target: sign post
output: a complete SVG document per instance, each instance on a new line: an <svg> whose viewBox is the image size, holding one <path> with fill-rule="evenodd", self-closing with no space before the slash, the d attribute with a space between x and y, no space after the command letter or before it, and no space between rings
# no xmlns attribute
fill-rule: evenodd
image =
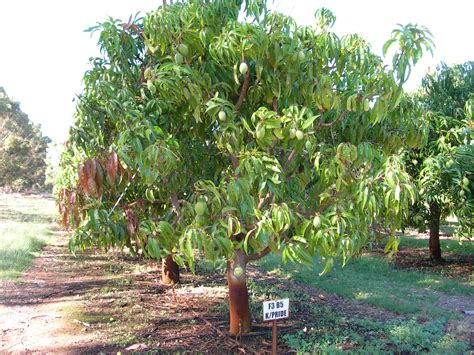
<svg viewBox="0 0 474 355"><path fill-rule="evenodd" d="M289 299L279 299L281 300L263 301L263 321L272 321L272 354L275 355L277 352L277 319L284 319L289 317Z"/></svg>
<svg viewBox="0 0 474 355"><path fill-rule="evenodd" d="M275 319L273 322L272 320L272 355L276 355L277 353L277 323Z"/></svg>

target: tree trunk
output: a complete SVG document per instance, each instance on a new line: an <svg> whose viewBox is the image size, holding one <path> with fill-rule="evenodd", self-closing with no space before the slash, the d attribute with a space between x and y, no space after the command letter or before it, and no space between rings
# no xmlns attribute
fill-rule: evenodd
<svg viewBox="0 0 474 355"><path fill-rule="evenodd" d="M246 266L247 262L245 253L241 250L236 250L234 259L227 262L227 275L229 294L230 327L230 334L235 335L249 333L251 330L251 321L249 303L248 292L246 282Z"/></svg>
<svg viewBox="0 0 474 355"><path fill-rule="evenodd" d="M439 234L440 228L440 222L441 212L440 207L434 203L430 205L429 224L430 234L429 243L430 259L437 262L442 262Z"/></svg>
<svg viewBox="0 0 474 355"><path fill-rule="evenodd" d="M162 282L165 284L175 284L179 283L180 279L179 268L178 264L174 261L172 255L168 255L166 258L162 260Z"/></svg>

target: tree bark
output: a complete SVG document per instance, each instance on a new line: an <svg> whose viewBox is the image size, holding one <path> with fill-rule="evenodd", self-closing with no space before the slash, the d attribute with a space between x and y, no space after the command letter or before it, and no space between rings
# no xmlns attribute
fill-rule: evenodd
<svg viewBox="0 0 474 355"><path fill-rule="evenodd" d="M229 295L230 327L229 332L234 335L249 333L251 330L251 321L249 303L248 291L246 283L246 266L247 262L245 253L241 250L237 250L236 249L234 259L227 262L227 275ZM237 276L236 274L236 268L241 268L241 270L237 269ZM243 272L239 275L239 271Z"/></svg>
<svg viewBox="0 0 474 355"><path fill-rule="evenodd" d="M179 283L180 279L179 268L178 264L174 261L172 255L168 255L165 259L162 260L162 282L165 284L175 284Z"/></svg>
<svg viewBox="0 0 474 355"><path fill-rule="evenodd" d="M441 210L438 204L434 203L430 205L430 211L429 218L430 216L429 225L430 234L429 243L430 259L437 262L442 262L441 250L439 237L440 225Z"/></svg>

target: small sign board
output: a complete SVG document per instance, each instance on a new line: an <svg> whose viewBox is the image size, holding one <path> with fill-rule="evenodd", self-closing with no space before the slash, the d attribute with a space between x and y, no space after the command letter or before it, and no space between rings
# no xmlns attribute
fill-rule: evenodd
<svg viewBox="0 0 474 355"><path fill-rule="evenodd" d="M281 300L263 301L263 321L274 321L280 319L284 319L289 317L289 299L279 299Z"/></svg>

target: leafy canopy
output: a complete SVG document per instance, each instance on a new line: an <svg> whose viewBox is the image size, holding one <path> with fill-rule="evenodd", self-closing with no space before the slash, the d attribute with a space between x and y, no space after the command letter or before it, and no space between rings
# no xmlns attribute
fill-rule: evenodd
<svg viewBox="0 0 474 355"><path fill-rule="evenodd" d="M381 58L373 53L368 43L355 34L339 38L330 29L336 18L327 8L315 13L315 26L298 26L292 18L266 9L265 1L187 1L164 7L125 24L113 18L88 30L100 32L99 40L102 56L91 60L91 68L84 75L84 90L78 102L75 125L71 128L69 145L62 159L63 172L58 182L62 189L58 196L64 223L74 226L71 248L124 246L150 257L159 258L172 254L178 263L193 266L196 247L210 260L222 257L231 258L236 250L244 250L251 261L270 252L281 253L284 261L310 263L314 253L325 259L328 267L340 256L345 263L373 235L377 226L386 226L393 233L400 223L414 192L410 180L397 154L407 133L423 140L424 127L412 105L404 99L402 86L407 68L420 55L406 50L406 43L432 49L416 26L410 25L395 37L397 64L392 70L385 67ZM393 240L388 247L397 247Z"/></svg>

